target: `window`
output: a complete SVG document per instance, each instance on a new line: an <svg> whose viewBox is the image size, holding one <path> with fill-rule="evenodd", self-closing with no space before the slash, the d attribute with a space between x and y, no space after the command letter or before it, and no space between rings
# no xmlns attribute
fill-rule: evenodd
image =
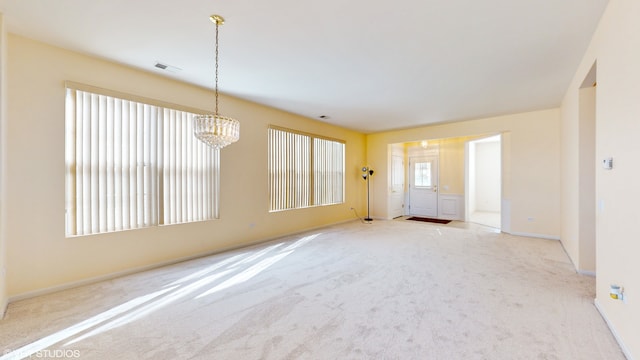
<svg viewBox="0 0 640 360"><path fill-rule="evenodd" d="M432 186L432 180L431 162L415 162L415 187L428 187Z"/></svg>
<svg viewBox="0 0 640 360"><path fill-rule="evenodd" d="M276 211L324 205L344 203L344 153L345 143L341 141L271 126L269 130L268 166L269 170L270 211Z"/></svg>
<svg viewBox="0 0 640 360"><path fill-rule="evenodd" d="M79 84L69 83L66 93L66 231L68 236L93 234L161 225L214 219L218 217L219 165L219 151L205 145L193 137L192 122L193 112L175 109L170 105L158 103L154 106L152 100L134 98Z"/></svg>

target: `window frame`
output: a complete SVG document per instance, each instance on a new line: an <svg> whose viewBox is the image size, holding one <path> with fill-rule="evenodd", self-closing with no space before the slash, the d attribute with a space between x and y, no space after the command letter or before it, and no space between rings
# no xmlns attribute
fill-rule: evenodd
<svg viewBox="0 0 640 360"><path fill-rule="evenodd" d="M70 81L64 81L65 95L65 237L86 236L153 227L181 224L219 219L220 193L220 151L199 142L191 131L180 131L172 127L180 127L188 129L193 126L193 115L208 113L198 109L162 101ZM115 220L123 224L120 228L111 226L106 230L102 228L96 231L94 226L78 225L78 217L86 214L78 215L77 178L72 180L79 168L77 163L78 157L76 146L80 138L76 134L77 128L77 91L97 96L104 96L109 101L128 102L137 106L148 107L158 115L148 120L134 120L155 122L151 128L163 128L150 135L156 143L153 150L156 158L147 164L147 158L142 165L130 163L130 169L142 167L143 174L153 177L150 182L154 188L151 213L144 215L145 219L142 223L131 224L125 220ZM178 140L183 142L188 140L197 153L187 151L188 164L181 164L182 168L176 168L176 164L167 162L167 153L174 144L165 143ZM117 152L122 150L116 148L118 143L124 145L131 138L121 138L119 142L107 139L110 135L106 134L107 140L101 139L115 148ZM182 193L175 195L170 187L188 178L180 189ZM114 195L107 192L98 196L106 198L115 195L125 200L126 194ZM196 197L200 195L208 198L204 200L190 201L189 196ZM118 124L125 124L129 120L122 113ZM132 210L130 202L125 211L129 214ZM142 194L135 193L144 197L150 194L145 190ZM105 166L100 161L91 166ZM184 213L184 206L191 207L187 209L188 214ZM71 100L74 108L69 108ZM122 210L126 201L122 200ZM121 167L120 171L124 172L125 167ZM90 119L86 121L96 121L100 120ZM133 180L129 176L128 183ZM147 175L146 167L150 168ZM73 101L68 97L73 95ZM97 201L93 198L87 201ZM76 94L70 95L71 90ZM81 141L86 141L84 136ZM146 181L142 186L147 186Z"/></svg>
<svg viewBox="0 0 640 360"><path fill-rule="evenodd" d="M347 142L344 140L297 130L275 125L269 125L267 139L268 144L267 159L268 184L269 196L268 211L271 213L292 210L344 204L346 201L346 184L346 148ZM308 188L303 190L303 194L309 195L308 205L304 206L280 207L274 208L274 203L288 203L279 199L280 201L274 200L274 191L275 187L272 166L274 162L274 156L272 148L272 142L273 138L272 131L276 131L297 136L309 137L310 150L307 159L309 166L308 173L309 179L305 183ZM337 201L324 203L324 202L318 203L316 171L315 165L316 153L316 140L328 141L342 145L340 162L342 166L339 172L341 177L341 198Z"/></svg>

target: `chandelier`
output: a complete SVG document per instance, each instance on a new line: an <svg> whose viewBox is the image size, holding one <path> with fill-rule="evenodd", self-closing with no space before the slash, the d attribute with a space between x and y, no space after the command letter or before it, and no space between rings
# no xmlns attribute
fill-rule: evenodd
<svg viewBox="0 0 640 360"><path fill-rule="evenodd" d="M239 135L240 125L238 121L232 118L219 115L218 110L218 77L219 39L218 32L219 26L224 24L224 18L218 15L211 15L210 20L215 23L216 27L215 34L215 111L213 115L196 115L194 118L194 133L195 137L212 147L218 150L239 140Z"/></svg>

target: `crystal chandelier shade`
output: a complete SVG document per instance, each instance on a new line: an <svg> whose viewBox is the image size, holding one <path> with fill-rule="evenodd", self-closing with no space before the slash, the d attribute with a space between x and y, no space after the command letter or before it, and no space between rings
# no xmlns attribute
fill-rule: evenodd
<svg viewBox="0 0 640 360"><path fill-rule="evenodd" d="M224 24L224 19L218 15L211 15L210 20L216 24L215 43L215 113L212 115L196 115L193 120L194 136L201 141L218 150L226 146L239 140L240 125L238 121L232 118L219 115L218 110L218 43L218 29L220 25Z"/></svg>
<svg viewBox="0 0 640 360"><path fill-rule="evenodd" d="M198 139L211 146L217 149L220 149L234 142L238 141L239 137L240 123L236 120L231 118L218 115L199 115L195 117L194 126L194 134Z"/></svg>

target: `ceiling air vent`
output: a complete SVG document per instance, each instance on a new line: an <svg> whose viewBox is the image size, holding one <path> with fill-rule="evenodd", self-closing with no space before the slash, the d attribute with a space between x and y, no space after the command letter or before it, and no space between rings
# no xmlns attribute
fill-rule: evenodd
<svg viewBox="0 0 640 360"><path fill-rule="evenodd" d="M182 69L177 67L159 62L156 62L154 66L155 67L159 69L164 70L175 73L181 71Z"/></svg>

